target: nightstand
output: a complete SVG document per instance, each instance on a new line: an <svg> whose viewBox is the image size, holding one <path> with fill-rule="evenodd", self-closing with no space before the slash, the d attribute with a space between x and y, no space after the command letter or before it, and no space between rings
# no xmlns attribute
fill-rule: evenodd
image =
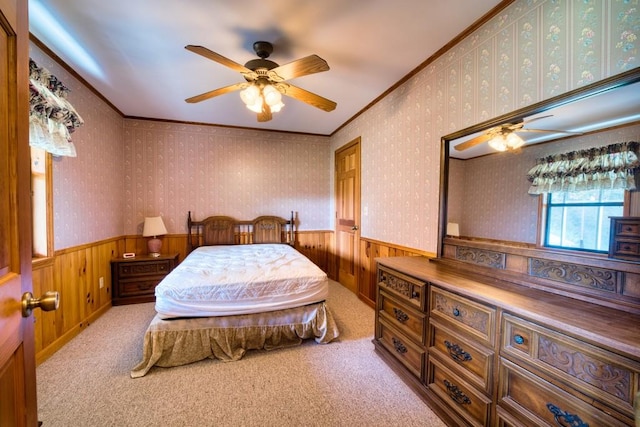
<svg viewBox="0 0 640 427"><path fill-rule="evenodd" d="M178 254L177 254L163 255L156 257L152 257L144 255L139 255L133 258L119 258L111 260L112 278L112 305L119 305L155 301L155 288L162 279L174 269L178 261Z"/></svg>

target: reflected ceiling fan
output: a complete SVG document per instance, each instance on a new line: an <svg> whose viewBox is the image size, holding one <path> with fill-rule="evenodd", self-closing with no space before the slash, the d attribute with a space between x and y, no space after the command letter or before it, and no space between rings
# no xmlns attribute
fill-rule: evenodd
<svg viewBox="0 0 640 427"><path fill-rule="evenodd" d="M329 70L328 63L317 55L311 55L280 66L276 63L267 59L273 51L273 47L271 43L264 41L257 41L253 45L254 50L259 58L248 61L245 65L241 65L219 54L201 46L187 45L186 49L230 68L241 73L246 81L206 92L186 99L187 103L196 103L237 90L241 90L240 96L242 100L249 109L257 113L258 122L265 122L272 119L272 113L277 112L284 106L281 99L282 94L301 101L328 112L336 109L336 103L318 95L295 86L285 81L295 78Z"/></svg>
<svg viewBox="0 0 640 427"><path fill-rule="evenodd" d="M507 123L487 129L483 134L464 142L454 146L455 150L459 151L463 151L485 142L498 151L514 150L521 147L526 142L516 133L523 132L549 133L567 135L581 135L581 132L573 132L561 130L524 128L524 125L544 118L550 117L553 115L547 115L516 123Z"/></svg>

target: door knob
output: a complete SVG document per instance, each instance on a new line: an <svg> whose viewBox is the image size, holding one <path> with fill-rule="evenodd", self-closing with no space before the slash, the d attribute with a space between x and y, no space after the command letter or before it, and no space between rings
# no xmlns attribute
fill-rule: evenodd
<svg viewBox="0 0 640 427"><path fill-rule="evenodd" d="M22 297L21 304L22 302L22 317L28 317L31 315L34 308L40 308L44 311L50 311L57 310L59 306L59 293L56 291L48 291L39 298L35 298L31 292L25 292Z"/></svg>
<svg viewBox="0 0 640 427"><path fill-rule="evenodd" d="M356 225L352 226L352 230L355 231L359 230L358 229L358 227L359 226Z"/></svg>

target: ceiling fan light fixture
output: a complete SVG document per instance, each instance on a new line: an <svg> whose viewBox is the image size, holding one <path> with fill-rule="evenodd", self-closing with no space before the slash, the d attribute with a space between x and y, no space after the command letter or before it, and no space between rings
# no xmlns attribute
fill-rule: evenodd
<svg viewBox="0 0 640 427"><path fill-rule="evenodd" d="M282 102L282 94L274 86L267 84L261 89L257 84L252 84L240 92L241 99L248 109L259 114L263 111L263 104L267 104L270 108L271 112L279 112L284 105Z"/></svg>
<svg viewBox="0 0 640 427"><path fill-rule="evenodd" d="M514 150L520 147L525 144L524 140L514 132L508 133L501 133L495 136L495 137L488 141L488 145L492 148L497 151L503 152L509 150Z"/></svg>

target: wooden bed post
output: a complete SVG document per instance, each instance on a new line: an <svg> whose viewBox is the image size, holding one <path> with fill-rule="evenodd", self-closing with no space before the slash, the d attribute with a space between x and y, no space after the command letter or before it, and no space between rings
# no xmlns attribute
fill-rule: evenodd
<svg viewBox="0 0 640 427"><path fill-rule="evenodd" d="M289 235L289 243L291 246L295 246L295 242L294 225L295 224L294 219L294 212L292 209L291 214L290 224Z"/></svg>
<svg viewBox="0 0 640 427"><path fill-rule="evenodd" d="M189 211L188 212L187 224L188 230L187 236L188 234L187 241L187 253L191 252L193 248L191 232L192 222L191 216L191 212Z"/></svg>

